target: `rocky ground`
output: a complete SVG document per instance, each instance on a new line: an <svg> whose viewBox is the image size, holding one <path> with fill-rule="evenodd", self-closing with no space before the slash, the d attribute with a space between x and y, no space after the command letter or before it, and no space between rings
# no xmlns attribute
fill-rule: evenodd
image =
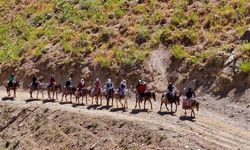
<svg viewBox="0 0 250 150"><path fill-rule="evenodd" d="M157 101L153 103L153 110L144 110L134 109L134 99L129 100L129 109L127 110L106 107L87 104L72 107L72 104L60 104L54 101L53 103L41 100L37 100L31 101L27 99L29 96L27 92L19 91L16 101L2 100L0 104L1 106L0 139L2 148L17 149L132 149L212 149L250 149L249 141L250 137L249 119L250 110L249 106L241 105L235 102L227 103L228 100L218 100L214 97L207 95L199 97L198 101L202 104L199 112L196 112L196 120L188 117L183 117L183 111L179 105L177 114L168 113L165 108L159 113L159 99L157 96ZM1 89L0 96L2 99L7 94ZM89 99L88 103L92 102Z"/></svg>

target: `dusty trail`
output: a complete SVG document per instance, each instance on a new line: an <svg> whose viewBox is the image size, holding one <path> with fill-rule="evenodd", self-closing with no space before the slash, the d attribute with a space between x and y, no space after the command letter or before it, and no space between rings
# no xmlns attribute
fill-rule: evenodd
<svg viewBox="0 0 250 150"><path fill-rule="evenodd" d="M158 113L159 108L159 98L157 99L158 101L154 102L153 111L147 111L133 110L135 101L129 99L129 110L123 112L122 109L109 108L101 107L102 106L96 107L89 105L84 106L80 106L73 108L71 104L67 104L61 105L57 103L42 103L42 101L35 101L27 103L25 101L29 96L27 92L17 92L18 99L14 101L3 101L0 103L4 104L13 105L18 107L29 106L37 106L47 108L54 110L66 110L74 113L81 114L89 116L104 117L121 120L125 120L138 123L144 126L146 129L154 131L162 132L166 134L171 137L169 140L177 141L182 147L186 147L186 149L250 149L250 128L246 128L245 124L241 122L237 122L231 119L227 116L223 114L214 111L210 111L202 105L200 111L196 113L196 119L192 120L189 118L185 118L181 117L183 113L180 106L177 108L179 109L176 115L172 116L171 113L166 112L166 108L163 108L162 113ZM0 98L6 96L6 92L0 89ZM103 101L105 105L107 101ZM91 102L89 99L89 103Z"/></svg>

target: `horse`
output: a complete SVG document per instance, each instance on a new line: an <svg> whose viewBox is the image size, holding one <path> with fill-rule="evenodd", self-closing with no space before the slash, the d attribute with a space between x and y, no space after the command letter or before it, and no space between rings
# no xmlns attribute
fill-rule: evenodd
<svg viewBox="0 0 250 150"><path fill-rule="evenodd" d="M184 101L183 104L183 109L185 109L185 113L183 114L187 115L186 109L187 111L187 109L191 110L191 117L193 117L192 114L194 115L194 119L195 117L195 112L194 111L196 107L197 111L199 111L199 104L200 106L199 102L195 101L194 100L190 106L185 106Z"/></svg>
<svg viewBox="0 0 250 150"><path fill-rule="evenodd" d="M39 92L43 93L42 94L42 98L44 98L44 91L48 90L48 83L45 83L37 82L37 87L35 87L31 82L30 87L30 93L29 91L30 95L30 98L33 98L32 93L35 91L37 91L37 100L38 98Z"/></svg>
<svg viewBox="0 0 250 150"><path fill-rule="evenodd" d="M16 98L16 92L17 88L20 88L20 85L18 81L15 81L14 84L13 82L11 86L7 80L5 83L5 87L8 95L10 98L11 94L10 91L13 90L14 92L14 98Z"/></svg>
<svg viewBox="0 0 250 150"><path fill-rule="evenodd" d="M107 101L107 106L109 106L109 102L111 98L112 101L112 107L113 105L114 93L114 89L110 89L107 91L106 92L106 88L104 92L106 93L104 93ZM102 91L102 93L103 93L103 92Z"/></svg>
<svg viewBox="0 0 250 150"><path fill-rule="evenodd" d="M76 95L76 91L77 91L76 87L72 86L74 87L67 87L65 85L62 91L62 97L61 102L63 102L63 98L65 97L67 103L67 97L69 94L70 98L70 102L72 102L72 96L73 94L76 98L77 99Z"/></svg>
<svg viewBox="0 0 250 150"><path fill-rule="evenodd" d="M179 96L175 93L172 97L168 97L166 94L162 94L161 101L160 110L161 112L162 104L165 104L167 110L169 111L168 107L166 106L169 104L171 104L171 112L173 112L172 107L172 106L174 103L176 107L175 112L177 112L177 106L180 105L180 96Z"/></svg>
<svg viewBox="0 0 250 150"><path fill-rule="evenodd" d="M52 92L52 99L54 99L54 95L56 95L56 99L58 99L58 93L62 91L62 87L61 84L54 83L54 84L49 85L51 84L49 84L47 88L48 94L48 98L51 99L50 93Z"/></svg>
<svg viewBox="0 0 250 150"><path fill-rule="evenodd" d="M119 90L115 90L114 94L114 98L116 99L116 105L118 109L118 102L117 101L119 101L119 102L123 108L127 108L128 110L128 104L127 99L130 98L131 98L131 93L130 89L125 89L124 94L121 96L118 91ZM124 104L122 104L121 100L124 99Z"/></svg>
<svg viewBox="0 0 250 150"><path fill-rule="evenodd" d="M84 95L86 98L86 104L88 104L87 98L89 91L90 93L90 88L77 88L76 92L75 96L76 94L76 99L77 103L80 103L80 99L82 96L82 105L83 103Z"/></svg>
<svg viewBox="0 0 250 150"><path fill-rule="evenodd" d="M156 101L156 97L155 92L149 92L151 91L143 93L142 92L139 96L137 93L136 99L135 110L137 107L137 102L139 106L139 109L140 107L141 109L140 104L144 99L144 108L145 110L146 102L147 101L149 101L151 105L151 111L153 108L151 100L153 97L154 101Z"/></svg>
<svg viewBox="0 0 250 150"><path fill-rule="evenodd" d="M93 99L95 98L97 106L98 104L98 100L100 97L101 103L100 105L102 105L102 96L106 95L105 94L104 90L103 92L102 89L91 88L93 89L89 90L89 95L92 99L92 105L93 103Z"/></svg>

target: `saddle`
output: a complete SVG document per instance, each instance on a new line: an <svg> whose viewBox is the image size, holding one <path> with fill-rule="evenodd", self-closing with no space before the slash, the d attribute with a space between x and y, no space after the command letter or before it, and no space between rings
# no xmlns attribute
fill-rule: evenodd
<svg viewBox="0 0 250 150"><path fill-rule="evenodd" d="M193 98L188 98L190 99L185 98L183 101L183 109L187 109L192 106L195 101L195 99Z"/></svg>

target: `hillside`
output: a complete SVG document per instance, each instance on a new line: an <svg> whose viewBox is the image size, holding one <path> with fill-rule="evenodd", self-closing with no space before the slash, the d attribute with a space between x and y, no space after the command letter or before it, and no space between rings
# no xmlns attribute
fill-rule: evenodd
<svg viewBox="0 0 250 150"><path fill-rule="evenodd" d="M109 75L117 81L124 77L129 79L131 83L142 77L150 83L154 83L154 79L146 75L156 76L145 67L145 63L152 52L159 49L167 52L171 55L169 67L166 72L158 73L161 78L166 78L162 86L169 80L180 81L175 84L181 87L189 81L196 79L199 85L208 86L213 93L226 95L232 89L240 86L244 89L249 88L250 54L250 43L241 43L240 38L249 26L250 2L246 0L209 1L177 0L140 0L136 1L116 0L62 0L42 1L14 0L12 1L0 1L0 46L1 82L5 79L10 72L16 72L20 80L24 80L24 85L28 84L32 75L36 73L43 79L47 79L52 72L62 81L71 74L76 81L81 77L91 81L98 76L103 80ZM238 79L242 80L241 84L234 82Z"/></svg>

